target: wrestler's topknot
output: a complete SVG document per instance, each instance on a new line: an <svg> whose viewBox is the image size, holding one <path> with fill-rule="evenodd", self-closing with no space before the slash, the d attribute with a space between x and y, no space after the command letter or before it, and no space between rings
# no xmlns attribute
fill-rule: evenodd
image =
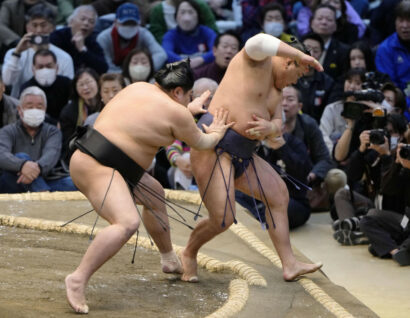
<svg viewBox="0 0 410 318"><path fill-rule="evenodd" d="M162 68L154 74L154 79L163 89L167 90L171 90L177 87L180 87L186 92L193 88L194 80L194 76L192 70L190 66L190 62L189 58L181 61L176 62L167 64Z"/></svg>
<svg viewBox="0 0 410 318"><path fill-rule="evenodd" d="M286 42L288 45L308 55L310 55L310 53L307 49L306 46L295 37L292 36L289 41Z"/></svg>

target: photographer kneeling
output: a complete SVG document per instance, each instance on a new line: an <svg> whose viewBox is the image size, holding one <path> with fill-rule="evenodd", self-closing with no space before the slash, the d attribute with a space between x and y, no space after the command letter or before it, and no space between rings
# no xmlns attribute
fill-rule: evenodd
<svg viewBox="0 0 410 318"><path fill-rule="evenodd" d="M359 147L350 154L347 167L348 182L349 186L338 190L335 195L335 209L339 220L334 223L334 238L340 243L344 245L349 245L364 244L368 242L359 225L359 219L366 214L369 209L375 206L381 207L379 192L382 174L392 163L392 158L391 151L396 149L398 141L402 140L406 127L406 120L402 115L396 114L391 114L384 117L384 113L382 110L377 118L374 113L370 118L365 117L364 123L371 118L373 119L368 124L379 129L367 129L361 132L357 141L352 138L352 142L359 142ZM381 111L376 108L376 112Z"/></svg>
<svg viewBox="0 0 410 318"><path fill-rule="evenodd" d="M373 255L382 258L388 258L392 257L399 265L404 266L410 265L410 226L409 222L410 214L410 144L400 144L397 148L395 162L391 164L385 175L383 176L381 184L381 193L383 196L383 209L372 209L360 220L360 227L370 241L369 252ZM407 138L407 143L410 143L410 138ZM410 129L408 129L408 137L410 134Z"/></svg>

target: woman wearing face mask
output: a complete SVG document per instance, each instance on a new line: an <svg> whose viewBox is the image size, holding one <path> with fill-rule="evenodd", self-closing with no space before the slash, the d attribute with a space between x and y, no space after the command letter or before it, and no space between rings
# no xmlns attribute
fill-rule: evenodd
<svg viewBox="0 0 410 318"><path fill-rule="evenodd" d="M99 92L99 84L98 86L99 76L93 69L87 68L79 70L73 80L72 85L72 94L69 103L65 105L61 112L59 122L59 126L61 129L63 136L63 141L62 158L67 165L71 156L68 147L68 142L77 127L83 125L88 116L101 110L101 98Z"/></svg>
<svg viewBox="0 0 410 318"><path fill-rule="evenodd" d="M284 32L287 28L285 17L285 11L283 6L277 3L271 3L264 6L261 11L261 18L263 31L266 33L274 36L285 42L291 42L292 35L288 34Z"/></svg>
<svg viewBox="0 0 410 318"><path fill-rule="evenodd" d="M124 78L126 85L131 84L135 82L143 81L153 83L153 64L152 59L150 55L146 50L140 49L133 49L127 56L124 60L122 70L122 74Z"/></svg>
<svg viewBox="0 0 410 318"><path fill-rule="evenodd" d="M212 62L214 58L212 50L214 41L216 37L216 33L211 29L203 25L200 19L198 4L192 0L184 0L177 5L176 12L176 17L177 27L168 31L163 38L162 45L168 56L168 63L179 61L190 56L191 62L190 62L192 69L203 64Z"/></svg>

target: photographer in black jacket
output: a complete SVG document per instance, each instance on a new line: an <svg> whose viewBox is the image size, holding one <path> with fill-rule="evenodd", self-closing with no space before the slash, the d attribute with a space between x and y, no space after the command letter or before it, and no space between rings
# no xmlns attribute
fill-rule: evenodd
<svg viewBox="0 0 410 318"><path fill-rule="evenodd" d="M366 242L364 235L360 230L358 217L366 214L369 209L375 207L381 207L379 193L383 169L391 164L393 158L391 153L396 150L398 142L402 141L406 128L406 120L402 115L396 114L390 114L385 119L386 123L383 129L366 130L362 131L359 137L360 146L350 155L347 171L349 188L339 189L335 195L335 208L339 221L334 224L335 233L334 238L340 243L344 245L354 245Z"/></svg>
<svg viewBox="0 0 410 318"><path fill-rule="evenodd" d="M369 252L373 255L382 258L388 258L392 257L399 265L404 266L410 265L410 188L410 145L399 144L397 148L395 161L382 167L385 172L383 176L381 184L382 204L382 209L371 209L366 216L361 219L360 226L363 231L370 241ZM410 142L409 138L406 142ZM408 132L410 136L410 130Z"/></svg>

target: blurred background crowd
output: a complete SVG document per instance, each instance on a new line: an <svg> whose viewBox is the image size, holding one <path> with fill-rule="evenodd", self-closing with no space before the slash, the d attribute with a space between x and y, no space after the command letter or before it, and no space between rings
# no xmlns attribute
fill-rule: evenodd
<svg viewBox="0 0 410 318"><path fill-rule="evenodd" d="M329 211L333 220L334 238L343 245L369 244L369 252L378 257L391 257L401 265L410 265L410 127L410 0L133 0L2 0L0 4L0 193L77 190L69 175L69 140L78 125L92 125L103 107L125 86L141 81L153 83L153 74L165 64L189 57L196 81L193 90L194 98L209 89L212 97L232 58L253 35L263 32L297 46L319 60L325 69L322 73L312 69L294 84L283 89L283 136L269 143L262 142L257 150L283 177L289 189L290 199L288 210L290 229L305 224L313 211ZM190 166L189 148L178 139L172 145L159 151L149 171L165 188L197 190ZM255 215L264 208L263 202L254 203L253 199L237 192L237 201Z"/></svg>

